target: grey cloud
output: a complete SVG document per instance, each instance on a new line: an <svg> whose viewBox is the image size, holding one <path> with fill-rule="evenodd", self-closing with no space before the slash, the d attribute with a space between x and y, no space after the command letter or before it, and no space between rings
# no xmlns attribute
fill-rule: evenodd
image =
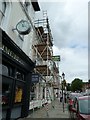
<svg viewBox="0 0 90 120"><path fill-rule="evenodd" d="M63 70L66 74L66 78L70 83L75 77L79 77L83 79L83 80L87 80L88 78L88 48L87 50L88 44L88 17L87 0L68 0L67 2L51 3L53 2L46 4L48 3L42 3L42 8L44 8L44 10L47 10L48 15L51 29L54 41L54 44L56 47L54 51L55 54L60 54L62 59L60 63L60 75Z"/></svg>

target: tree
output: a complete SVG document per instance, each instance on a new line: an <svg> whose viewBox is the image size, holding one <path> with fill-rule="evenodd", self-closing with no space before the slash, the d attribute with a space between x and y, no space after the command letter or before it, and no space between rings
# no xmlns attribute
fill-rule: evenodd
<svg viewBox="0 0 90 120"><path fill-rule="evenodd" d="M71 86L71 90L75 92L76 91L82 91L83 83L81 79L77 78L76 78L72 81Z"/></svg>
<svg viewBox="0 0 90 120"><path fill-rule="evenodd" d="M64 79L61 84L62 85L62 89L65 90L66 84L66 80Z"/></svg>
<svg viewBox="0 0 90 120"><path fill-rule="evenodd" d="M70 83L67 83L67 91L71 91L71 87Z"/></svg>

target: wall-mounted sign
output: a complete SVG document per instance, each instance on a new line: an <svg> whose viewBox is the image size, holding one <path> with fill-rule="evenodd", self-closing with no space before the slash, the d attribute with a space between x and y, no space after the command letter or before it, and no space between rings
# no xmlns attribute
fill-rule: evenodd
<svg viewBox="0 0 90 120"><path fill-rule="evenodd" d="M36 73L34 74L32 74L32 81L30 82L34 83L38 83L40 80L40 75Z"/></svg>
<svg viewBox="0 0 90 120"><path fill-rule="evenodd" d="M2 45L2 50L11 57L23 65L24 65L23 60L17 55L15 55L17 54L13 52L13 51L3 44Z"/></svg>
<svg viewBox="0 0 90 120"><path fill-rule="evenodd" d="M60 61L60 56L59 55L57 56L52 56L52 60L55 61Z"/></svg>
<svg viewBox="0 0 90 120"><path fill-rule="evenodd" d="M24 20L22 20L19 22L18 23L16 26L16 30L17 30L19 34L24 35L26 35L30 33L31 29L31 27L28 21Z"/></svg>

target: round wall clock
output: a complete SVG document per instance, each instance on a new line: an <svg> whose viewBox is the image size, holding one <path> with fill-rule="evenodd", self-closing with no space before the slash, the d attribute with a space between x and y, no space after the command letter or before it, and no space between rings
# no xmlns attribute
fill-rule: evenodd
<svg viewBox="0 0 90 120"><path fill-rule="evenodd" d="M16 28L19 34L24 35L26 35L30 33L31 29L31 27L28 21L24 20L21 20L16 26Z"/></svg>

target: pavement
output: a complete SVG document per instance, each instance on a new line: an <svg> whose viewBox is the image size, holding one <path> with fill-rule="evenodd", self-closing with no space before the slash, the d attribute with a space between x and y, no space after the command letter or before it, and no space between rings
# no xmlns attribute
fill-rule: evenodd
<svg viewBox="0 0 90 120"><path fill-rule="evenodd" d="M34 110L27 116L27 118L20 118L19 120L27 120L27 119L28 117L28 119L29 120L30 117L30 119L33 118L69 118L69 113L67 107L67 103L64 104L64 111L63 113L63 108L62 104L58 98L55 100L51 102L53 103L48 104L43 107L40 108L36 110Z"/></svg>

